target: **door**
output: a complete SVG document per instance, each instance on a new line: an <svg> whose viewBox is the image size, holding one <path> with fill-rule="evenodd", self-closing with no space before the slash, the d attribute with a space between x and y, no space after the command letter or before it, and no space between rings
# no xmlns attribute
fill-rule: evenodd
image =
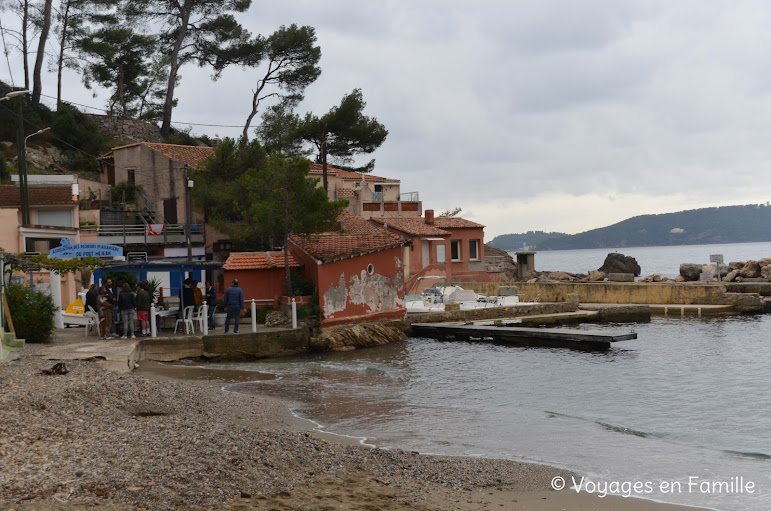
<svg viewBox="0 0 771 511"><path fill-rule="evenodd" d="M169 224L178 224L177 211L177 198L171 198L163 200L164 218L165 222Z"/></svg>
<svg viewBox="0 0 771 511"><path fill-rule="evenodd" d="M429 266L430 254L429 242L427 241L423 241L422 244L422 268Z"/></svg>

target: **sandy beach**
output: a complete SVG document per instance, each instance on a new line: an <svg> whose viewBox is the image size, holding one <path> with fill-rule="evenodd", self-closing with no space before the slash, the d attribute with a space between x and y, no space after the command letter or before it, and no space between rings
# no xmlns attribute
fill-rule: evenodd
<svg viewBox="0 0 771 511"><path fill-rule="evenodd" d="M568 479L572 473L551 467L503 460L426 456L404 451L377 449L336 441L337 437L312 432L308 424L293 417L285 404L275 400L224 392L210 381L180 381L135 373L118 373L107 369L98 361L67 361L67 375L46 375L41 372L57 362L39 357L42 346L25 347L19 360L0 363L2 421L0 429L0 509L33 510L127 509L314 510L490 510L663 510L692 509L633 499L577 494L573 490L552 491L551 479L558 476Z"/></svg>

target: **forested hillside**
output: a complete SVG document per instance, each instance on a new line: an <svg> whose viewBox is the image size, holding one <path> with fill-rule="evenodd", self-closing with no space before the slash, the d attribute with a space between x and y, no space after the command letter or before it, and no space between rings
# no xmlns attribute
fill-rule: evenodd
<svg viewBox="0 0 771 511"><path fill-rule="evenodd" d="M496 237L492 243L496 247L513 250L515 246L508 247L507 240L526 241L536 250L565 249L608 248L639 246L655 246L755 242L771 242L771 207L767 204L754 205L730 206L698 209L666 214L637 216L607 227L600 228L573 235L561 235L550 237L543 237L537 242L529 242L526 235L506 235Z"/></svg>

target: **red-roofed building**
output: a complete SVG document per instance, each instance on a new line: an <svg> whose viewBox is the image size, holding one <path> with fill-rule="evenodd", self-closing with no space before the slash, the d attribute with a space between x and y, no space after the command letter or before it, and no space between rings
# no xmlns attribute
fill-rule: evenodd
<svg viewBox="0 0 771 511"><path fill-rule="evenodd" d="M328 195L331 200L344 199L349 201L348 211L363 218L400 216L405 217L420 217L422 213L422 204L419 199L418 192L401 193L401 184L399 180L377 176L370 174L347 171L327 165L328 181ZM311 161L310 176L321 179L323 173L322 164ZM320 180L318 186L324 186Z"/></svg>
<svg viewBox="0 0 771 511"><path fill-rule="evenodd" d="M426 210L424 218L371 218L371 221L383 226L391 232L400 236L409 242L404 251L406 289L408 293L421 291L420 286L413 288L419 276L444 276L449 281L459 282L466 281L488 282L496 280L495 274L486 273L484 263L484 226L462 218L450 217L434 217L434 210Z"/></svg>
<svg viewBox="0 0 771 511"><path fill-rule="evenodd" d="M232 252L223 266L225 285L228 286L233 279L238 279L239 285L242 289L246 300L254 299L263 301L263 305L269 303L275 308L278 304L280 297L286 294L286 278L283 251L272 251L268 252ZM290 253L289 258L290 269L297 269L302 266Z"/></svg>
<svg viewBox="0 0 771 511"><path fill-rule="evenodd" d="M303 262L303 274L314 283L319 294L319 304L323 315L322 326L329 326L338 324L402 318L406 312L404 300L404 267L402 259L404 239L353 215L344 213L340 218L337 231L303 236L291 236L290 241L292 253Z"/></svg>

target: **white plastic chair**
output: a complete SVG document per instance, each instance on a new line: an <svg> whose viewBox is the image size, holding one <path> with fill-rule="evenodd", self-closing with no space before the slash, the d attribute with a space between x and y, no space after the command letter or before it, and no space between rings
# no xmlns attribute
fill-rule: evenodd
<svg viewBox="0 0 771 511"><path fill-rule="evenodd" d="M87 306L88 310L83 313L83 317L88 318L85 329L85 336L87 337L92 330L99 337L100 331L100 323L105 319L99 317L97 313L93 309L91 306Z"/></svg>
<svg viewBox="0 0 771 511"><path fill-rule="evenodd" d="M174 332L175 334L180 323L184 324L186 334L190 334L194 332L194 326L193 322L192 317L194 306L186 306L183 311L183 317L177 320L175 324L175 328Z"/></svg>
<svg viewBox="0 0 771 511"><path fill-rule="evenodd" d="M204 321L209 321L204 315L204 309L201 305L198 310L195 314L192 319L193 323L196 325L200 332L204 332Z"/></svg>

